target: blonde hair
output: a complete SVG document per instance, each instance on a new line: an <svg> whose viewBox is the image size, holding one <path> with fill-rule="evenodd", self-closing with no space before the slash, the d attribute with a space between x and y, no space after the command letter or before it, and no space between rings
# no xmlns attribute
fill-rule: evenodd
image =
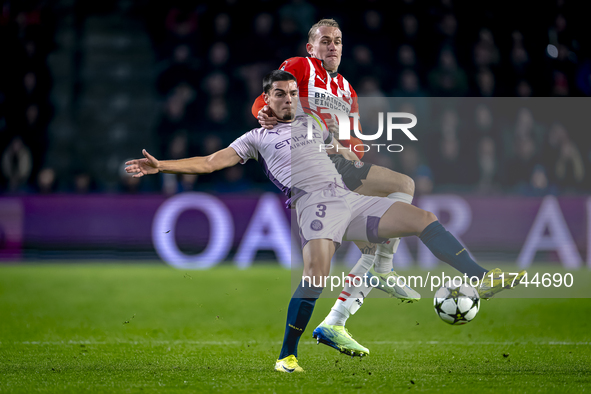
<svg viewBox="0 0 591 394"><path fill-rule="evenodd" d="M312 26L309 31L308 36L308 42L312 43L316 38L317 34L317 29L322 26L333 27L339 28L340 29L338 22L337 22L333 19L322 19Z"/></svg>

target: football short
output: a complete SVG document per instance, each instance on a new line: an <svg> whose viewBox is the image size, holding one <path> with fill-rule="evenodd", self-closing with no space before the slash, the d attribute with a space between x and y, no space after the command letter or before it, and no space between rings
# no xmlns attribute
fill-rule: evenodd
<svg viewBox="0 0 591 394"><path fill-rule="evenodd" d="M331 154L329 156L336 168L338 172L342 177L345 184L349 190L353 191L362 185L362 180L366 179L372 165L359 160L355 161L348 160L340 154Z"/></svg>
<svg viewBox="0 0 591 394"><path fill-rule="evenodd" d="M339 244L345 239L351 241L367 241L380 244L388 239L378 237L378 227L380 219L395 201L384 197L363 196L340 187L331 186L330 188L308 193L298 199L296 203L296 211L303 248L307 242L313 239L330 239Z"/></svg>

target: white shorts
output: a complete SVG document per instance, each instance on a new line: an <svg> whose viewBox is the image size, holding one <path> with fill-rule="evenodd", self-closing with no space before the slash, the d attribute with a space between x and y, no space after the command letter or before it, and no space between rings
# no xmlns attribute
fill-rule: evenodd
<svg viewBox="0 0 591 394"><path fill-rule="evenodd" d="M367 241L375 243L380 243L387 240L378 236L378 226L380 219L395 201L384 197L364 196L339 187L330 188L305 194L296 201L296 209L300 234L302 241L302 248L310 239L330 239L339 244L344 240L355 241Z"/></svg>

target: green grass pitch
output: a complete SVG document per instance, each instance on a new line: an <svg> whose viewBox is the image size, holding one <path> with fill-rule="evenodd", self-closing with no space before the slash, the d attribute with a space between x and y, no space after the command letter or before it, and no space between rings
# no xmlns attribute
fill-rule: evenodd
<svg viewBox="0 0 591 394"><path fill-rule="evenodd" d="M70 264L0 265L0 392L44 392L67 393L96 392L144 393L148 392L183 393L227 392L326 393L414 392L579 392L591 390L591 300L587 298L562 299L500 298L482 302L480 312L473 322L463 326L450 326L440 321L433 311L432 299L426 298L415 304L401 304L396 300L384 298L368 299L362 309L348 321L348 327L355 338L370 349L371 355L363 360L346 357L323 345L317 345L311 337L312 330L324 317L334 302L331 298L320 299L300 345L299 363L307 371L302 374L283 374L272 371L283 335L287 305L290 297L290 272L272 265L257 266L247 270L224 267L203 271L183 271L156 264ZM589 271L576 272L575 279L589 289L591 282Z"/></svg>

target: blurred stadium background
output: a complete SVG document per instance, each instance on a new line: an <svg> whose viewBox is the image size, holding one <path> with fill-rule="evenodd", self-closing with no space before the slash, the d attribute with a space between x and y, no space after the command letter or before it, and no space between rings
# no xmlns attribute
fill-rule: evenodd
<svg viewBox="0 0 591 394"><path fill-rule="evenodd" d="M588 136L588 97L591 93L591 51L584 14L574 2L563 0L549 1L537 7L533 18L530 5L512 2L401 1L337 2L319 5L303 0L282 2L229 0L216 2L103 0L99 1L52 0L45 1L0 1L0 38L2 45L0 67L0 258L7 261L65 258L157 259L155 232L166 233L170 228L151 230L158 207L170 197L193 191L208 193L229 210L231 232L218 231L234 240L216 259L237 256L245 267L255 258L282 260L274 246L275 256L253 250L240 251L240 240L251 228L252 218L264 192L277 193L255 163L230 168L214 176L160 176L133 180L123 172L123 161L138 156L144 147L159 158L170 159L211 153L258 124L249 111L255 97L261 93L261 77L291 56L304 56L308 28L320 18L335 18L341 25L345 43L340 71L363 98L395 97L405 109L429 112L417 145L407 145L401 154L367 154L365 159L410 175L415 179L418 205L440 210L443 220L452 221L454 209L470 218L456 223L464 241L490 260L517 259L540 210L545 209L538 241L549 241L550 253L541 257L575 268L591 261L586 217L591 209L586 197L591 189L591 140ZM173 232L180 251L188 255L203 252L213 231L203 223L220 219L216 214L192 210L182 213ZM535 107L513 101L511 112L498 110L506 97L551 100ZM577 112L576 121L553 112L554 102ZM282 197L270 195L268 204L275 206ZM561 250L555 243L565 239L569 246ZM399 267L412 264L400 256ZM454 101L450 97L478 97Z"/></svg>

